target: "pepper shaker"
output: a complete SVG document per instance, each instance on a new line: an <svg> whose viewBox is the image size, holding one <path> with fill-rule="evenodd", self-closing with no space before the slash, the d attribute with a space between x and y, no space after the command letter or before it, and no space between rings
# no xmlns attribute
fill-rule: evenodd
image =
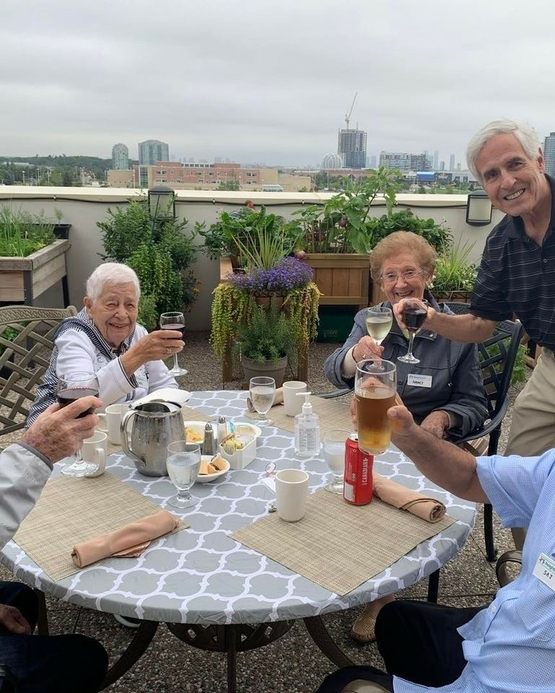
<svg viewBox="0 0 555 693"><path fill-rule="evenodd" d="M211 423L206 423L204 431L204 438L202 448L202 454L207 455L214 455L216 452L216 444L214 428Z"/></svg>

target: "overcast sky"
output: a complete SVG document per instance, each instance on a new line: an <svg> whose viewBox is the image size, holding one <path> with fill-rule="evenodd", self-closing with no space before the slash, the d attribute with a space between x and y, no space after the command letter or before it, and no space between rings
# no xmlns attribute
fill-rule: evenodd
<svg viewBox="0 0 555 693"><path fill-rule="evenodd" d="M501 116L529 122L542 138L555 128L555 8L552 0L230 0L2 0L0 12L0 156L25 156L54 154L110 156L113 143L127 143L131 158L137 158L137 142L153 138L169 143L171 157L213 160L217 156L245 163L263 162L269 165L316 166L325 154L337 152L337 134L357 92L350 123L368 132L368 156L382 150L438 153L448 163L451 152L462 162L467 139L482 125Z"/></svg>

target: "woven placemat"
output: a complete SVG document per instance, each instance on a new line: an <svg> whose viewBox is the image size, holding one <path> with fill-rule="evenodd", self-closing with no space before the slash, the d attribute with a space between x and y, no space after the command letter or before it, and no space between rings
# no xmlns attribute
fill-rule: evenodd
<svg viewBox="0 0 555 693"><path fill-rule="evenodd" d="M275 512L233 533L231 537L340 596L346 594L381 572L410 551L421 542L449 527L455 520L447 516L437 523L430 523L375 499L367 506L353 506L345 502L341 496L322 490L308 497L306 515L301 521L292 523L281 520Z"/></svg>
<svg viewBox="0 0 555 693"><path fill-rule="evenodd" d="M88 479L69 477L62 477L51 480L47 483L35 507L23 522L14 538L21 547L39 566L55 580L60 580L80 571L71 560L72 549L76 544L119 529L127 524L160 511L160 506L107 472L100 477ZM181 521L176 532L189 526Z"/></svg>
<svg viewBox="0 0 555 693"><path fill-rule="evenodd" d="M329 430L336 429L345 429L349 431L353 430L349 404L319 397L313 396L309 398L313 406L313 412L320 417L321 437ZM275 427L294 433L294 417L286 416L284 405L277 405L272 407L268 415ZM257 413L248 415L253 422L256 422Z"/></svg>

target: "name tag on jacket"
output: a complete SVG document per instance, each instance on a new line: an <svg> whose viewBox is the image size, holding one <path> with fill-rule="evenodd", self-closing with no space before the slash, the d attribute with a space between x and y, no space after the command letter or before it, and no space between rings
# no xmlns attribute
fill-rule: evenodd
<svg viewBox="0 0 555 693"><path fill-rule="evenodd" d="M407 384L415 387L432 388L432 376L426 375L409 374L407 380Z"/></svg>

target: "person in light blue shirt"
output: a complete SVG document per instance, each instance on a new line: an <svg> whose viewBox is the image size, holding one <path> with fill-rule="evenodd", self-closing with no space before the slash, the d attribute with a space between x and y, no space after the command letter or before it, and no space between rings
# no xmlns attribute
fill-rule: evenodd
<svg viewBox="0 0 555 693"><path fill-rule="evenodd" d="M444 693L554 693L555 682L555 450L551 450L538 457L498 456L478 458L446 441L438 439L415 424L409 411L401 405L389 409L388 416L397 423L392 439L427 478L459 497L479 503L491 503L505 527L528 526L520 577L499 590L490 606L479 609L457 609L424 602L398 601L382 607L376 622L377 643L388 674L372 667L349 667L327 676L318 693L338 693L350 682L357 679L370 680L395 693L413 693L440 690Z"/></svg>

